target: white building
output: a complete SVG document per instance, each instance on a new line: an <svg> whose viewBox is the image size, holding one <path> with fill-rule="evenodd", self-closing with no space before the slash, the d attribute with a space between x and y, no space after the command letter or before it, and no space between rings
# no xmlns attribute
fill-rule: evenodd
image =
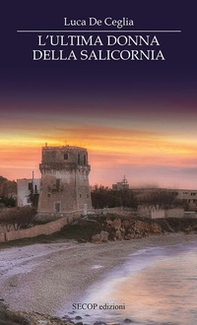
<svg viewBox="0 0 197 325"><path fill-rule="evenodd" d="M188 204L189 209L192 210L197 210L197 190L177 190L177 199L178 199Z"/></svg>
<svg viewBox="0 0 197 325"><path fill-rule="evenodd" d="M17 179L17 205L18 207L29 206L27 205L31 206L32 205L32 201L31 196L34 195L35 195L40 193L40 179L36 179L32 177L31 179L27 179L25 178L21 179Z"/></svg>

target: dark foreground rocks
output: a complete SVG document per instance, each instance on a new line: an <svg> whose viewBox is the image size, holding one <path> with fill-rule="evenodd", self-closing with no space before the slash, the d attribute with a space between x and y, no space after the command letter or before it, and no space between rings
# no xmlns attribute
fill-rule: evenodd
<svg viewBox="0 0 197 325"><path fill-rule="evenodd" d="M52 316L36 312L20 311L16 311L12 310L6 305L1 301L4 299L0 299L0 325L85 325L83 322L82 317L78 316L76 316L73 321L68 315L66 315L61 319L57 317L52 317ZM109 325L109 323L107 323L98 321L93 324L96 325ZM116 323L110 323L110 325L119 325Z"/></svg>
<svg viewBox="0 0 197 325"><path fill-rule="evenodd" d="M0 299L0 325L84 325L82 317L78 316L77 315L73 321L68 315L66 315L61 319L57 317L53 317L49 315L43 314L37 312L19 311L15 311L11 310L8 306L3 303L3 299ZM119 323L113 322L109 322L97 321L92 325L119 325ZM123 320L122 324L126 323L130 323L134 322L130 319L126 319L124 320Z"/></svg>
<svg viewBox="0 0 197 325"><path fill-rule="evenodd" d="M67 320L61 320L60 318L54 317L36 312L20 311L14 311L0 301L0 325L52 325L74 325L72 324L74 323Z"/></svg>

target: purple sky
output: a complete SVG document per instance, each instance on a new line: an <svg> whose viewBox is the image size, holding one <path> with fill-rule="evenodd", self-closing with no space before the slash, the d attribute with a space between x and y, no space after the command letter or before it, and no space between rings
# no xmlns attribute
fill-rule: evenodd
<svg viewBox="0 0 197 325"><path fill-rule="evenodd" d="M196 188L197 164L196 124L197 120L196 61L194 47L195 13L192 0L184 4L176 0L172 2L142 1L138 4L133 1L124 1L117 3L111 1L87 2L74 1L68 4L64 1L58 1L53 4L45 1L29 3L22 1L10 5L9 3L3 4L3 26L1 59L0 110L1 137L0 174L12 179L30 176L33 169L39 177L38 167L41 155L41 148L45 142L54 145L64 145L65 143L87 147L92 168L90 179L92 186L96 183L108 185L120 180L126 175L131 185L145 184L154 184L158 186L186 188ZM32 61L32 50L37 47L37 33L17 33L17 30L48 29L63 30L63 17L71 19L92 17L121 19L127 17L134 20L134 26L130 29L143 30L181 30L181 33L156 33L166 58L166 61L50 61ZM123 27L118 35L127 35Z"/></svg>

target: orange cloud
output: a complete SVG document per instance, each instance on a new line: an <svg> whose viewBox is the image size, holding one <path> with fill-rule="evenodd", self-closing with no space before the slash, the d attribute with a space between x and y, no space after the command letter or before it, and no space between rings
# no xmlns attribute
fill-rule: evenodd
<svg viewBox="0 0 197 325"><path fill-rule="evenodd" d="M51 120L42 126L43 120L41 122L38 117L35 121L26 121L26 124L20 130L20 125L19 120L16 128L7 125L2 127L0 142L1 151L0 166L0 174L11 169L16 171L16 179L21 174L21 170L24 170L24 177L28 177L32 170L36 170L39 175L38 168L41 158L41 148L47 141L49 145L61 146L66 144L79 146L87 148L89 153L89 161L93 168L101 170L105 168L111 169L111 173L114 173L110 166L138 165L147 167L155 165L172 166L194 166L197 159L197 146L194 141L190 141L191 138L175 137L164 131L129 128L122 124L118 126L105 126L91 125L87 123L80 125L70 123L69 127L64 127L57 125Z"/></svg>

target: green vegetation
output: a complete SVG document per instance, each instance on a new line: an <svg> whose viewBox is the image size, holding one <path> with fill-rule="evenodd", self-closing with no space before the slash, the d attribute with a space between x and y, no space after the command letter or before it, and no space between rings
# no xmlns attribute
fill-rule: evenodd
<svg viewBox="0 0 197 325"><path fill-rule="evenodd" d="M0 176L0 210L5 207L15 207L16 205L16 199L17 187L17 183L14 181L10 181L4 177L2 176Z"/></svg>
<svg viewBox="0 0 197 325"><path fill-rule="evenodd" d="M91 237L96 234L100 233L101 230L104 229L104 222L106 218L107 217L90 217L87 219L80 219L72 224L66 226L60 231L58 235L62 237L60 238L72 239L76 240L80 242L84 242L91 241ZM54 233L53 238L55 235Z"/></svg>
<svg viewBox="0 0 197 325"><path fill-rule="evenodd" d="M101 209L106 207L110 208L117 207L122 207L120 206L136 209L139 205L144 204L157 206L163 209L181 205L176 198L176 194L165 190L161 189L138 190L131 189L125 188L118 190L114 190L106 187L102 186L95 186L91 193L92 200L92 204L95 209Z"/></svg>
<svg viewBox="0 0 197 325"><path fill-rule="evenodd" d="M146 193L146 191L140 195L141 194L136 195L136 199L138 203L138 204L149 205L157 206L161 209L165 209L172 208L178 206L182 206L182 204L181 203L177 201L177 196L175 193L166 191L162 189L153 189L151 192L151 190Z"/></svg>
<svg viewBox="0 0 197 325"><path fill-rule="evenodd" d="M19 209L17 208L3 209L0 213L0 224L4 226L5 226L7 231L10 231L11 227L12 227L16 230L27 227L33 222L36 212L35 210L28 206L26 206L24 207Z"/></svg>
<svg viewBox="0 0 197 325"><path fill-rule="evenodd" d="M127 207L137 208L137 202L133 194L133 190L125 188L126 189L117 190L113 190L107 187L105 187L101 185L100 187L96 186L95 187L91 192L92 204L95 209L101 209L105 207L113 208L114 207L118 207L122 206Z"/></svg>
<svg viewBox="0 0 197 325"><path fill-rule="evenodd" d="M15 207L16 205L16 199L15 199L12 197L7 197L1 196L0 199L0 210L5 207Z"/></svg>

